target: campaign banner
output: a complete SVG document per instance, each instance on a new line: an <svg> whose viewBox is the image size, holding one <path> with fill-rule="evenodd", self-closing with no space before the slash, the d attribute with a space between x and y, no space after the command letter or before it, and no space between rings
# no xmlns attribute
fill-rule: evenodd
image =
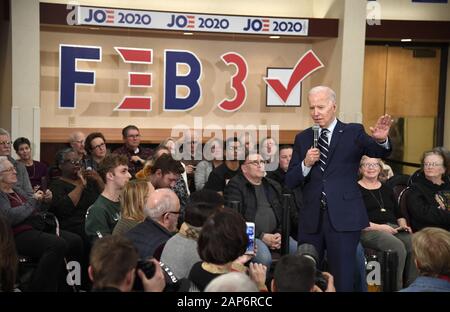
<svg viewBox="0 0 450 312"><path fill-rule="evenodd" d="M108 8L76 6L73 11L68 14L75 14L76 25L104 26L109 27L123 27L144 29L165 30L173 31L196 32L231 33L234 34L257 34L287 36L308 36L308 19L275 18L269 17L242 16L220 15L164 12Z"/></svg>

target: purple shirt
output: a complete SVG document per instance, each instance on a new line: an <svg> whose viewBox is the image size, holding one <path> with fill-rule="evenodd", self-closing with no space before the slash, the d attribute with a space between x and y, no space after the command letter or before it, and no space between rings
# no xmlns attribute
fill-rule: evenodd
<svg viewBox="0 0 450 312"><path fill-rule="evenodd" d="M48 169L47 165L41 162L33 160L33 165L29 166L25 166L29 177L30 179L31 185L33 188L38 185L41 187L43 183L42 179L43 177L47 178L48 174Z"/></svg>

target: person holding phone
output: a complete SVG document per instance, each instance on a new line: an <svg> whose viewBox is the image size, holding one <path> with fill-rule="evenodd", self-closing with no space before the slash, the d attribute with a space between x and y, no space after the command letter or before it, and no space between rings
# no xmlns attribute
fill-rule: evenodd
<svg viewBox="0 0 450 312"><path fill-rule="evenodd" d="M361 242L364 247L382 251L392 250L396 252L398 256L397 281L397 289L401 289L413 282L417 275L417 271L413 260L411 236L412 230L407 224L406 219L402 216L393 192L390 188L380 182L379 177L383 169L382 164L380 159L363 156L360 163L360 172L361 178L358 182L369 217L370 225L363 230L361 234Z"/></svg>

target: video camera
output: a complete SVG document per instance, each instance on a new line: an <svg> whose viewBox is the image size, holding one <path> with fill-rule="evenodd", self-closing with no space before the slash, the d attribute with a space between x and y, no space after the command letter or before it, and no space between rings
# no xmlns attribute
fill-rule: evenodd
<svg viewBox="0 0 450 312"><path fill-rule="evenodd" d="M328 286L328 282L321 271L318 269L317 265L319 261L319 257L317 251L314 246L310 244L305 243L298 246L297 253L297 255L302 256L306 258L311 260L314 263L316 275L315 273L315 285L319 287L324 293Z"/></svg>

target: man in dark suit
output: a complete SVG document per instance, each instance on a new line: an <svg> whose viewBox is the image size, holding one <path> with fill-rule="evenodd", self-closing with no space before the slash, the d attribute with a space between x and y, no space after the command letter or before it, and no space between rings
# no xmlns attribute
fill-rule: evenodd
<svg viewBox="0 0 450 312"><path fill-rule="evenodd" d="M381 116L374 127L370 127L371 135L366 134L361 124L345 124L336 119L336 95L332 89L320 85L310 90L308 97L310 112L313 121L320 127L317 147L313 147L314 137L314 132L311 127L296 135L292 159L287 173L285 182L290 189L303 184L303 192L304 204L299 213L299 234L298 239L299 245L303 243L309 243L315 246L321 258L327 249L328 270L335 278L336 291L352 291L355 266L355 256L361 230L369 225L367 214L357 183L357 177L360 159L364 155L376 158L382 158L388 156L391 150L388 138L389 129L392 122L391 117L387 115Z"/></svg>

